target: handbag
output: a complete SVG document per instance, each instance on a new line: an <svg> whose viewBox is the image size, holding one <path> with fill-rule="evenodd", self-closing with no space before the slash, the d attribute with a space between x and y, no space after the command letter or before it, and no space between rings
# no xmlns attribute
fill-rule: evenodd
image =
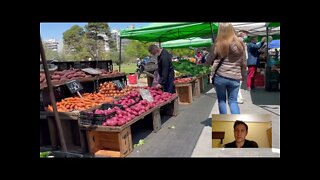
<svg viewBox="0 0 320 180"><path fill-rule="evenodd" d="M225 58L222 58L219 63L216 69L215 69L214 73L212 77L212 83L214 86L214 81L216 74L218 70L222 64Z"/></svg>

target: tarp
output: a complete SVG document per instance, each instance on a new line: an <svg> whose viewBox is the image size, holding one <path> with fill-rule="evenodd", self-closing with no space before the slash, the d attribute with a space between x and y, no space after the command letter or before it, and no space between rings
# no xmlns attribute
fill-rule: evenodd
<svg viewBox="0 0 320 180"><path fill-rule="evenodd" d="M192 39L188 39L178 40L168 41L161 44L162 47L167 48L172 48L170 49L176 48L180 48L197 47L208 47L212 45L213 43L211 38L207 39L198 38L194 38Z"/></svg>
<svg viewBox="0 0 320 180"><path fill-rule="evenodd" d="M268 47L271 48L280 48L280 39L278 40L273 40L269 43Z"/></svg>
<svg viewBox="0 0 320 180"><path fill-rule="evenodd" d="M267 23L263 22L259 23L242 22L240 23L232 23L236 31L244 31L248 32L248 36L266 36L267 33L266 28L268 24L269 30L269 35L280 35L280 23Z"/></svg>
<svg viewBox="0 0 320 180"><path fill-rule="evenodd" d="M272 22L268 24L268 27L272 27L270 28L275 27L280 27L280 22Z"/></svg>
<svg viewBox="0 0 320 180"><path fill-rule="evenodd" d="M184 39L189 38L206 36L211 34L210 22L203 22L195 23L181 22L179 23L153 23L148 26L140 28L128 30L124 30L120 31L120 37L126 39L130 39L142 41L153 42L164 42L172 40ZM212 22L212 28L214 33L216 34L218 29L218 24Z"/></svg>
<svg viewBox="0 0 320 180"><path fill-rule="evenodd" d="M280 39L280 35L271 35L272 39L275 40L279 40ZM262 38L267 36L256 36L258 37L258 41L261 41ZM250 37L247 38L243 40L246 42L250 42Z"/></svg>

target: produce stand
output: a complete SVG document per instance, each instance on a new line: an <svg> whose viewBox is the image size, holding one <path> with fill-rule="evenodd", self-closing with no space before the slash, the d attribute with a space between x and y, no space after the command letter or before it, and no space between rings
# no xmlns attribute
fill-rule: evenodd
<svg viewBox="0 0 320 180"><path fill-rule="evenodd" d="M123 84L127 84L126 74L124 73L118 73L120 74L105 76L98 76L85 78L77 79L81 82L79 83L92 82L98 80L109 80L119 79ZM67 81L71 81L70 80L66 80L66 81L53 82L53 87L57 87L61 86L66 85ZM41 85L40 83L40 89L43 89L47 87L47 85L46 83L42 83Z"/></svg>
<svg viewBox="0 0 320 180"><path fill-rule="evenodd" d="M57 66L58 66L58 70L65 70L71 68L69 67L76 68L80 68L78 69L90 67L93 68L98 68L105 69L109 72L113 71L113 69L112 60L96 60L94 61L61 61L53 62L51 63Z"/></svg>
<svg viewBox="0 0 320 180"><path fill-rule="evenodd" d="M192 83L185 83L181 84L177 84L175 85L176 91L178 95L179 99L179 103L182 104L192 104L193 100L192 85Z"/></svg>
<svg viewBox="0 0 320 180"><path fill-rule="evenodd" d="M161 127L161 120L160 109L163 108L166 110L165 113L167 115L172 115L176 116L178 113L178 96L176 95L170 99L162 103L157 106L150 109L122 126L110 126L88 125L82 125L79 120L79 125L82 136L86 136L90 153L98 157L102 156L106 157L124 157L128 155L132 150L132 144L131 125L142 119L144 119L147 115L151 114L152 119L153 123L153 132L157 132Z"/></svg>
<svg viewBox="0 0 320 180"><path fill-rule="evenodd" d="M40 85L40 145L49 145L55 150L61 145L61 141L59 139L57 126L55 122L54 112L45 112L47 106L52 105L51 102L53 102L49 99L50 91L46 82L41 84ZM65 140L66 147L68 151L79 152L86 152L86 137L82 137L79 131L78 120L80 116L79 112L58 112L58 116L60 117L61 125L61 131L63 132L63 136ZM124 84L127 84L126 73L115 73L117 74L100 75L96 75L92 77L86 77L78 79L84 89L80 92L95 92L99 84L107 81L118 80ZM52 82L52 86L55 99L59 101L60 100L72 96L66 85L70 79L64 81ZM77 67L76 62L66 62L71 67ZM106 65L108 68L108 70L113 69L108 64ZM65 62L61 62L62 64L65 63L62 68L67 64ZM91 65L95 63L95 61L91 61ZM103 65L99 65L97 66L103 68ZM88 65L83 65L82 68L86 66ZM80 63L86 63L85 61ZM44 136L48 136L49 134L49 138ZM50 75L53 73L51 71ZM108 61L104 61L104 63ZM80 66L77 68L81 68ZM112 67L112 61L111 64Z"/></svg>
<svg viewBox="0 0 320 180"><path fill-rule="evenodd" d="M203 93L204 93L205 89L208 87L209 81L209 74L204 74L206 75L201 75L197 77L200 83L200 92Z"/></svg>
<svg viewBox="0 0 320 180"><path fill-rule="evenodd" d="M186 84L190 84L191 82L192 88L191 86L192 96L195 97L199 97L200 95L200 87L198 79L194 77L193 76L191 81L183 82L175 82L175 86L179 85L177 86L180 87L185 87L182 85ZM181 92L182 91L180 91L176 93L178 94L179 96ZM189 92L186 92L186 94L189 94ZM184 79L183 77L182 79Z"/></svg>

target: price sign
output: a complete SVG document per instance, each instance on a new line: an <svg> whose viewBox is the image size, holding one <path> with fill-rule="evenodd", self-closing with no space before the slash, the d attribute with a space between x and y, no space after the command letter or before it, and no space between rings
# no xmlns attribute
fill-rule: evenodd
<svg viewBox="0 0 320 180"><path fill-rule="evenodd" d="M103 73L99 70L91 68L85 68L81 70L83 71L90 74L95 75L97 75Z"/></svg>
<svg viewBox="0 0 320 180"><path fill-rule="evenodd" d="M78 92L83 89L82 85L80 84L79 80L71 80L73 81L68 81L66 84L69 89L71 93L75 93Z"/></svg>
<svg viewBox="0 0 320 180"><path fill-rule="evenodd" d="M114 82L117 87L117 89L121 90L124 89L124 85L121 81L117 80L115 80L114 79L113 84Z"/></svg>
<svg viewBox="0 0 320 180"><path fill-rule="evenodd" d="M145 89L140 89L140 93L143 99L147 100L149 102L153 102L154 100L150 93L150 91Z"/></svg>

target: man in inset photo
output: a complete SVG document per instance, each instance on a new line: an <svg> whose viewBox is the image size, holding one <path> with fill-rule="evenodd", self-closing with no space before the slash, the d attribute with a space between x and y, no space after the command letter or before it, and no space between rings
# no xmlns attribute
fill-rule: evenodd
<svg viewBox="0 0 320 180"><path fill-rule="evenodd" d="M258 148L258 144L254 141L252 141L245 139L248 133L248 128L247 124L242 121L237 120L234 124L234 135L235 141L232 142L224 145L225 148Z"/></svg>

